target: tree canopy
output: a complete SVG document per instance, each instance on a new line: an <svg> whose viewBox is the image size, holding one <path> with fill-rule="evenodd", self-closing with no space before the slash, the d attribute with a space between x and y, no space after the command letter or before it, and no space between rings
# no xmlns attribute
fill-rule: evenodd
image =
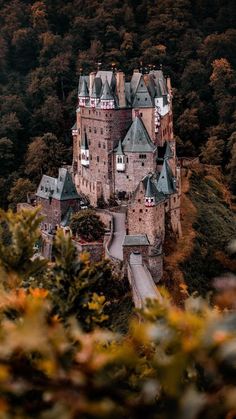
<svg viewBox="0 0 236 419"><path fill-rule="evenodd" d="M38 169L29 168L29 156L31 143L35 145L35 138L42 138L49 132L57 138L58 142L65 151L58 156L58 164L71 163L71 136L70 129L74 122L78 80L79 74L88 72L97 68L97 62L102 63L102 69L110 69L113 62L118 69L123 69L130 76L134 68L142 68L144 72L151 66L163 65L164 74L171 76L174 95L174 111L175 133L181 140L180 155L197 154L202 151L209 138L215 137L225 143L235 130L235 83L236 7L234 0L195 0L165 0L153 1L139 0L109 1L87 0L53 1L49 0L37 1L10 0L1 4L0 21L1 25L0 34L0 139L7 138L9 142L0 144L1 149L5 148L6 157L5 166L1 165L0 184L4 185L1 205L7 206L7 191L14 181L9 172L13 168L19 178L31 175L33 181L38 182L39 173ZM229 163L230 151L228 157L222 161L222 167L230 173ZM50 173L51 169L49 160L44 171Z"/></svg>

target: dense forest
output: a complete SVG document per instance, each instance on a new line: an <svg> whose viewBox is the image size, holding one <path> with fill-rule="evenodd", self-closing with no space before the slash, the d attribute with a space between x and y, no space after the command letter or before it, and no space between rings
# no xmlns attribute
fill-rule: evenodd
<svg viewBox="0 0 236 419"><path fill-rule="evenodd" d="M55 174L61 163L71 163L71 137L70 129L74 121L78 80L79 74L95 69L99 61L104 69L115 67L123 69L131 75L134 68L142 68L144 72L153 67L162 65L165 74L171 76L174 95L175 131L180 155L200 155L203 162L222 165L234 193L236 188L236 107L234 98L236 90L236 4L234 0L75 0L68 1L56 0L35 1L29 0L0 0L0 7L0 202L0 206L4 207L24 199L26 192L34 189L43 173Z"/></svg>

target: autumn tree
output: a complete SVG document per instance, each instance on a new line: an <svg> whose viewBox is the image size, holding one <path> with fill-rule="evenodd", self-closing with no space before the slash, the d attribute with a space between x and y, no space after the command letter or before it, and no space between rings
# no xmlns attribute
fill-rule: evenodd
<svg viewBox="0 0 236 419"><path fill-rule="evenodd" d="M223 140L217 138L217 137L213 136L208 139L206 143L207 144L202 147L201 156L202 162L205 163L215 165L219 165L222 163L223 157L224 147L225 145Z"/></svg>
<svg viewBox="0 0 236 419"><path fill-rule="evenodd" d="M100 240L103 236L105 232L105 227L99 218L99 216L92 210L83 210L72 216L71 224L70 226L72 230L73 234L74 234L83 239L89 241L93 241Z"/></svg>
<svg viewBox="0 0 236 419"><path fill-rule="evenodd" d="M51 133L47 133L40 137L35 138L31 144L29 145L26 157L26 173L34 177L35 182L39 182L40 179L43 174L47 174L51 176L57 176L58 169L66 159L66 149L64 145L59 141L55 135Z"/></svg>
<svg viewBox="0 0 236 419"><path fill-rule="evenodd" d="M28 179L22 178L18 178L14 183L10 191L8 196L8 200L12 207L15 208L18 203L28 202L27 201L27 197L29 193L35 192L35 185Z"/></svg>

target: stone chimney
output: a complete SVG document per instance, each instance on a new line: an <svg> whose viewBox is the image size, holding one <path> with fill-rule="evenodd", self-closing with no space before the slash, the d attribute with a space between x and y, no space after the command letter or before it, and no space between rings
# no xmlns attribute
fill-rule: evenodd
<svg viewBox="0 0 236 419"><path fill-rule="evenodd" d="M92 94L92 89L94 81L96 74L96 72L91 72L89 75L89 94L90 98Z"/></svg>
<svg viewBox="0 0 236 419"><path fill-rule="evenodd" d="M124 108L126 107L126 103L125 86L125 76L123 72L122 71L118 71L116 74L117 92L119 102L119 106L120 108Z"/></svg>

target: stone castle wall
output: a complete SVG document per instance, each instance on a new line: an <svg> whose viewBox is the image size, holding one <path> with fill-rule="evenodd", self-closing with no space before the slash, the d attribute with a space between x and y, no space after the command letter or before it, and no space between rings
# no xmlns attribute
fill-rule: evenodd
<svg viewBox="0 0 236 419"><path fill-rule="evenodd" d="M115 169L115 191L116 193L125 191L128 194L132 193L137 187L142 178L147 175L148 172L154 172L156 168L156 153L126 153L125 158L125 172L117 172ZM116 156L114 156L115 161Z"/></svg>
<svg viewBox="0 0 236 419"><path fill-rule="evenodd" d="M147 234L150 244L153 244L159 235L164 241L165 231L165 203L163 202L156 206L152 207L146 207L144 203L144 189L141 183L135 195L135 202L131 203L128 208L128 234L132 235L141 234Z"/></svg>
<svg viewBox="0 0 236 419"><path fill-rule="evenodd" d="M78 130L77 143L77 168L76 185L79 191L80 191L88 196L92 204L96 205L97 200L102 194L107 202L114 191L114 174L115 170L112 151L118 144L119 140L123 139L127 130L131 123L131 109L113 109L107 110L87 108L81 108L79 113L77 113L77 126ZM89 145L89 167L84 167L81 163L80 156L82 137L86 131Z"/></svg>
<svg viewBox="0 0 236 419"><path fill-rule="evenodd" d="M37 197L37 205L41 206L40 213L40 215L44 217L43 221L42 222L42 226L46 225L45 226L45 229L48 229L49 225L53 228L57 225L61 225L60 224L67 211L70 207L76 211L79 209L79 204L77 200L69 200L61 201L54 199L51 200Z"/></svg>

